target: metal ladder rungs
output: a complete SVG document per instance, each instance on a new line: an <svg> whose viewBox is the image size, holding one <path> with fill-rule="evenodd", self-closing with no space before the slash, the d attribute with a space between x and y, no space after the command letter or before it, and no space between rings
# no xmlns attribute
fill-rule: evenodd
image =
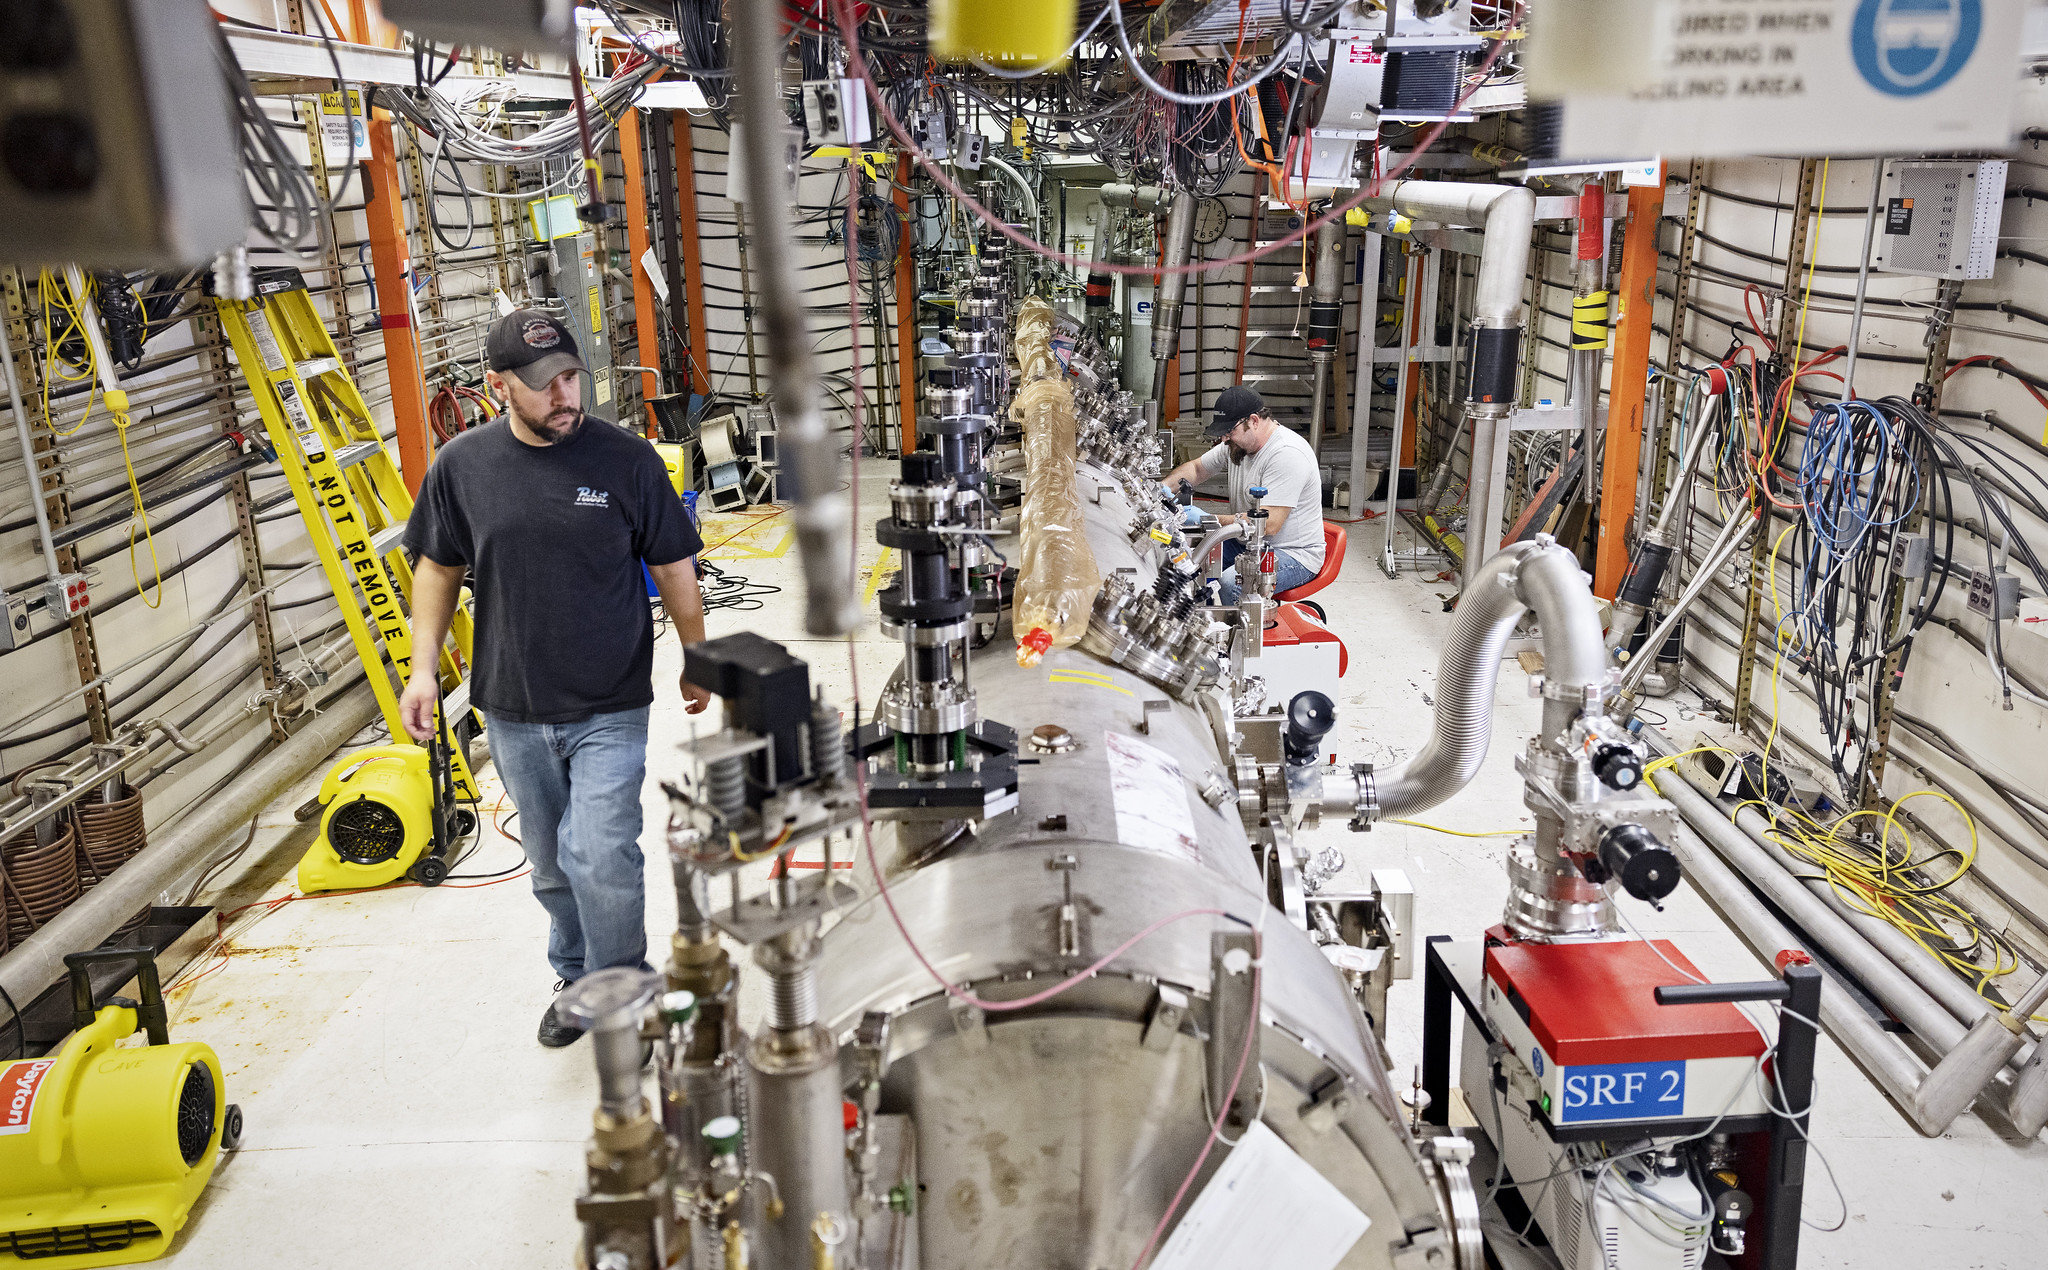
<svg viewBox="0 0 2048 1270"><path fill-rule="evenodd" d="M1246 328L1242 333L1249 339L1290 338L1300 338L1303 333L1291 327L1284 328Z"/></svg>
<svg viewBox="0 0 2048 1270"><path fill-rule="evenodd" d="M1304 382L1310 377L1295 373L1279 373L1257 372L1245 372L1238 377L1240 382L1248 383L1253 382L1286 381Z"/></svg>
<svg viewBox="0 0 2048 1270"><path fill-rule="evenodd" d="M401 521L373 534L371 540L374 556L379 560L400 546L406 529L406 522Z"/></svg>
<svg viewBox="0 0 2048 1270"><path fill-rule="evenodd" d="M338 359L322 357L295 364L295 373L303 380L334 372L341 368Z"/></svg>
<svg viewBox="0 0 2048 1270"><path fill-rule="evenodd" d="M1308 290L1308 288L1297 288L1290 284L1254 284L1248 288L1251 294L1266 294L1286 292L1291 293Z"/></svg>
<svg viewBox="0 0 2048 1270"><path fill-rule="evenodd" d="M444 695L443 702L443 712L451 727L465 719L470 709L471 686L470 681L465 679Z"/></svg>
<svg viewBox="0 0 2048 1270"><path fill-rule="evenodd" d="M335 453L334 461L338 469L345 471L366 461L380 452L382 447L379 441L362 441L345 447Z"/></svg>

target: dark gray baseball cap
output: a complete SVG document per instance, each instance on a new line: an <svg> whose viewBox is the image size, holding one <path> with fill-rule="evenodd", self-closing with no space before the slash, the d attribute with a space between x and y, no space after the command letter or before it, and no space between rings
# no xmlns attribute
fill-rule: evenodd
<svg viewBox="0 0 2048 1270"><path fill-rule="evenodd" d="M1247 418L1263 411L1263 399L1255 390L1243 385L1235 385L1221 392L1216 400L1212 419L1205 429L1205 435L1210 439L1220 439L1232 431Z"/></svg>
<svg viewBox="0 0 2048 1270"><path fill-rule="evenodd" d="M537 310L520 309L504 316L493 325L487 340L488 367L493 371L516 374L529 389L542 390L563 371L573 369L588 373L573 336L559 319Z"/></svg>

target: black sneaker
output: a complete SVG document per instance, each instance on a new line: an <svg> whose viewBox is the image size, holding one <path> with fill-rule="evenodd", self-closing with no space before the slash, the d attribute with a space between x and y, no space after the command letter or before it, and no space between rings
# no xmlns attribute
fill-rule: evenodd
<svg viewBox="0 0 2048 1270"><path fill-rule="evenodd" d="M545 1012L538 1029L538 1040L543 1047L560 1048L572 1044L584 1034L584 1030L563 1020L558 1013L555 1005L551 1003ZM567 986L568 980L558 980L554 986L557 993Z"/></svg>

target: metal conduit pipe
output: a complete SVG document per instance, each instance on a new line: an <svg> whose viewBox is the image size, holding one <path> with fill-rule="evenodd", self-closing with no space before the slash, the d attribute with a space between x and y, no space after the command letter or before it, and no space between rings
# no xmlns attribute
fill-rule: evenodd
<svg viewBox="0 0 2048 1270"><path fill-rule="evenodd" d="M840 488L840 461L820 407L816 370L796 276L796 255L791 241L790 196L784 145L789 125L780 86L785 45L780 28L781 8L769 4L736 5L732 18L747 156L744 195L753 243L780 449L799 546L806 593L805 629L812 635L842 635L861 619L853 584L849 498Z"/></svg>
<svg viewBox="0 0 2048 1270"><path fill-rule="evenodd" d="M1821 1023L1833 1039L1920 1131L1931 1136L1942 1132L1946 1125L1931 1125L1915 1113L1915 1095L1928 1070L1893 1034L1887 1033L1841 986L1839 979L1823 967L1831 985L1821 996ZM1678 857L1686 882L1704 896L1762 959L1770 961L1783 950L1811 953L1767 908L1715 852L1700 843L1689 828L1676 835L1668 845ZM1651 783L1663 794L1662 780L1684 785L1683 778L1671 772L1654 775Z"/></svg>
<svg viewBox="0 0 2048 1270"><path fill-rule="evenodd" d="M1155 303L1151 350L1154 361L1153 400L1164 407L1167 389L1167 365L1179 350L1182 312L1187 281L1187 274L1172 271L1186 264L1190 258L1197 198L1185 189L1177 194L1171 206L1164 235L1164 265L1167 270L1162 276Z"/></svg>
<svg viewBox="0 0 2048 1270"><path fill-rule="evenodd" d="M1767 854L1787 878L1795 879L1861 936L1869 946L1907 974L1935 1002L1966 1027L2001 1012L1997 1006L1973 990L1901 929L1879 918L1853 910L1825 881L1800 879L1797 872L1804 866L1782 847L1765 837L1772 825L1755 807L1745 806L1738 810L1733 823ZM2015 1065L2022 1065L2032 1054L2031 1047L2016 1056Z"/></svg>
<svg viewBox="0 0 2048 1270"><path fill-rule="evenodd" d="M1584 705L1584 688L1605 683L1605 654L1591 594L1574 556L1543 535L1514 545L1481 563L1463 593L1440 660L1433 734L1420 754L1374 778L1380 818L1417 815L1453 797L1476 775L1490 745L1495 688L1506 643L1525 610L1534 609L1542 625L1547 680L1543 724L1546 737L1565 731ZM1326 814L1350 814L1355 802L1350 791L1324 801Z"/></svg>
<svg viewBox="0 0 2048 1270"><path fill-rule="evenodd" d="M1445 182L1401 181L1385 196L1365 200L1363 205L1371 211L1396 210L1409 216L1442 224L1481 227L1485 236L1474 282L1472 361L1465 412L1474 436L1468 465L1470 520L1463 587L1473 588L1484 563L1498 548L1507 491L1493 482L1494 455L1506 445L1510 414L1516 398L1515 378L1522 328L1522 295L1535 222L1536 196L1523 186ZM1351 472L1364 473L1367 463L1365 426L1353 431Z"/></svg>
<svg viewBox="0 0 2048 1270"><path fill-rule="evenodd" d="M378 701L365 680L337 696L279 747L259 757L228 787L150 843L89 892L0 959L0 987L16 1002L27 1003L65 975L64 954L97 947L138 911L156 902L158 894L195 868L250 820L321 764L355 733L381 716Z"/></svg>
<svg viewBox="0 0 2048 1270"><path fill-rule="evenodd" d="M1900 1041L1879 1029L1864 1010L1844 991L1823 995L1822 1023L1924 1134L1940 1134L1980 1096L2030 1137L2042 1128L2012 1109L2000 1072L2007 1064L2022 1065L2029 1036L2024 1022L2048 997L2048 975L2035 983L2009 1013L1992 1009L1966 1030L1920 993L1883 954L1844 935L1840 926L1810 920L1814 908L1786 898L1806 893L1788 873L1779 877L1754 843L1678 773L1665 771L1651 776L1656 791L1679 807L1691 829L1713 849L1703 852L1682 851L1685 875L1708 894L1761 953L1799 946L1778 922L1757 920L1762 908L1734 872L1736 868L1814 936L1825 950L1942 1058L1925 1072Z"/></svg>
<svg viewBox="0 0 2048 1270"><path fill-rule="evenodd" d="M1307 348L1312 367L1312 386L1308 439L1312 453L1319 457L1333 361L1341 335L1342 317L1342 255L1346 223L1340 218L1327 222L1317 230L1314 241L1314 282L1309 311Z"/></svg>
<svg viewBox="0 0 2048 1270"><path fill-rule="evenodd" d="M1879 1002L1931 1048L1944 1054L1961 1042L1966 1030L1958 1019L1924 990L1901 966L1872 946L1858 931L1777 862L1774 857L1725 815L1722 809L1681 778L1667 778L1660 774L1655 788L1678 808L1686 820L1718 853L1814 938L1825 952L1867 988Z"/></svg>
<svg viewBox="0 0 2048 1270"><path fill-rule="evenodd" d="M46 503L43 497L31 430L22 398L11 345L4 323L0 323L0 364L4 364L4 372L14 427L30 487L28 499L33 509L40 547L45 562L47 583L54 601L62 587L62 572L56 554Z"/></svg>

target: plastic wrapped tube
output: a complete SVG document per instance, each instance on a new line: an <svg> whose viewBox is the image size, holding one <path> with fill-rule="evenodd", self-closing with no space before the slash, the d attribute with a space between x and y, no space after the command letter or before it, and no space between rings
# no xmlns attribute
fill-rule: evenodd
<svg viewBox="0 0 2048 1270"><path fill-rule="evenodd" d="M1018 638L1017 659L1020 665L1035 666L1051 648L1073 646L1085 633L1102 578L1095 558L1082 530L1082 513L1075 485L1076 423L1072 392L1050 348L1054 314L1050 304L1034 297L1021 307L1014 346L1025 383L1011 404L1011 416L1022 425L1026 468L1020 524L1021 552L1012 623Z"/></svg>

